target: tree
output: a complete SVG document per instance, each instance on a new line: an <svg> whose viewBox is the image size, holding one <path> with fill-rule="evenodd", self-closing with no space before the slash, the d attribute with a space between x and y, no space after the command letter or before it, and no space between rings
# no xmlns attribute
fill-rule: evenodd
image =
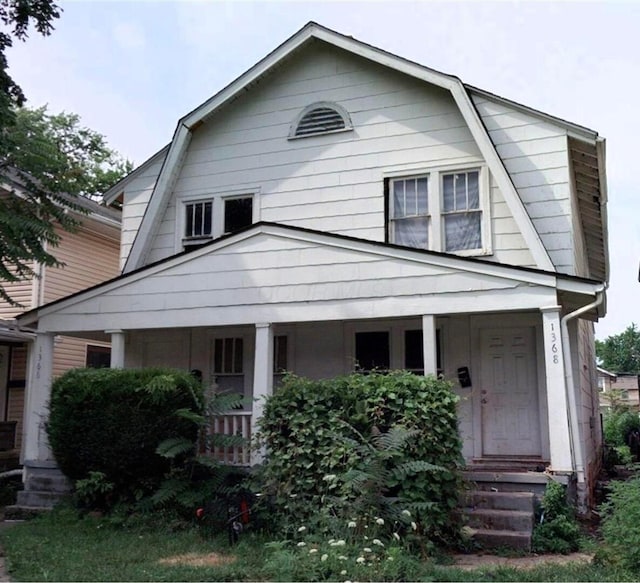
<svg viewBox="0 0 640 583"><path fill-rule="evenodd" d="M604 368L612 372L621 373L631 373L640 374L640 330L633 322L626 330L619 334L610 336L606 340L602 341L596 340L596 354L600 365Z"/></svg>

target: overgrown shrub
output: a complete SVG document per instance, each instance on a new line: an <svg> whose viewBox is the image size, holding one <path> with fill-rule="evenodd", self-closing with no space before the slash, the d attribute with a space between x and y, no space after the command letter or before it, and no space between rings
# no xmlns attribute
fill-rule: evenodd
<svg viewBox="0 0 640 583"><path fill-rule="evenodd" d="M458 472L461 462L461 443L457 426L456 404L458 399L448 382L431 377L418 376L404 371L397 371L387 374L351 375L328 380L315 381L292 376L286 378L281 389L266 402L259 438L269 452L262 474L265 489L271 496L283 529L291 534L303 522L317 529L333 520L344 525L351 518L365 519L371 516L352 516L356 509L368 508L380 514L385 505L395 504L401 509L411 510L419 531L429 538L450 538L457 529L456 514L460 481ZM396 448L385 452L368 442L374 435L389 435L398 426L411 435ZM353 488L354 470L360 471L361 480Z"/></svg>
<svg viewBox="0 0 640 583"><path fill-rule="evenodd" d="M578 550L580 543L580 529L575 517L574 511L567 501L565 487L556 482L552 481L547 484L541 505L542 512L534 529L532 542L533 550L537 552L559 553L566 554Z"/></svg>
<svg viewBox="0 0 640 583"><path fill-rule="evenodd" d="M47 430L52 450L61 469L72 481L85 480L82 484L87 485L89 498L94 495L104 498L108 495L111 500L136 499L153 490L170 467L170 461L156 453L156 449L163 440L174 437L182 437L196 442L198 427L179 412L187 410L200 414L203 406L202 390L198 381L186 372L168 369L75 369L66 373L53 383L50 405L50 414ZM94 485L96 472L101 474L98 486ZM108 483L108 491L103 488Z"/></svg>
<svg viewBox="0 0 640 583"><path fill-rule="evenodd" d="M613 481L609 484L610 494L602 509L602 534L605 545L603 549L599 549L597 557L599 561L630 569L636 572L640 572L640 478L634 478L624 482Z"/></svg>

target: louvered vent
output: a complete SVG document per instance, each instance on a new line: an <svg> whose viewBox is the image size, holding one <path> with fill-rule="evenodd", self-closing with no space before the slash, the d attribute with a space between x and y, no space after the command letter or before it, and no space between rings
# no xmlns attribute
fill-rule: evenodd
<svg viewBox="0 0 640 583"><path fill-rule="evenodd" d="M319 102L309 106L301 112L296 123L294 123L290 137L302 137L343 130L351 129L351 123L348 114L339 105L328 102Z"/></svg>

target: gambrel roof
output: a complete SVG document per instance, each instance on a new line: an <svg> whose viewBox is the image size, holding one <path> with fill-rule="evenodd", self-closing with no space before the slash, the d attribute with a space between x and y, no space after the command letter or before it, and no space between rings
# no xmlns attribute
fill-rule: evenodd
<svg viewBox="0 0 640 583"><path fill-rule="evenodd" d="M171 195L193 133L197 128L217 114L225 106L256 86L261 80L283 64L302 48L316 42L326 43L450 92L494 178L521 232L538 268L552 272L554 266L501 159L473 102L472 95L508 102L502 98L465 84L457 77L439 72L328 29L314 22L310 22L241 76L179 121L171 144L153 157L155 161L161 154L165 158L153 192L123 271L128 272L144 265L154 235ZM512 102L508 103L564 128L570 140L570 148L581 223L586 234L584 243L591 274L602 282L608 278L606 235L604 156L604 141L593 131ZM584 156L588 156L588 168L583 166Z"/></svg>

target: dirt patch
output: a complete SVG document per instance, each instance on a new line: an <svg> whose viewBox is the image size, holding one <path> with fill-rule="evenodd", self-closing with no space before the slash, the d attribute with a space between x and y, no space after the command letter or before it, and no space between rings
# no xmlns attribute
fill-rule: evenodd
<svg viewBox="0 0 640 583"><path fill-rule="evenodd" d="M589 564L592 559L592 555L584 553L573 553L566 555L553 554L541 555L529 555L521 557L506 557L491 555L455 555L452 557L453 561L453 566L464 570L468 570L497 567L507 567L521 569L530 569L547 564L553 564L562 565L570 563L578 563Z"/></svg>
<svg viewBox="0 0 640 583"><path fill-rule="evenodd" d="M166 558L159 560L159 563L167 565L180 565L200 567L207 567L224 565L232 563L236 561L236 557L229 555L223 555L213 552L205 554L189 553Z"/></svg>

